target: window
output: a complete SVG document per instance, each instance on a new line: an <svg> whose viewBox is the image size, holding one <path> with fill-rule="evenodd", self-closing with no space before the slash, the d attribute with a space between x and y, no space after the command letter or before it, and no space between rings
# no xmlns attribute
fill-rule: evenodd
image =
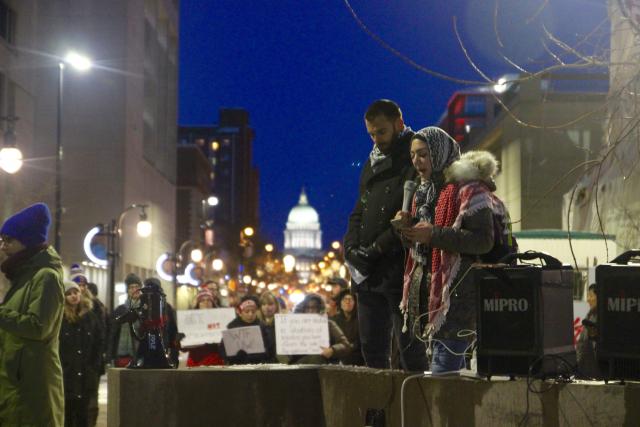
<svg viewBox="0 0 640 427"><path fill-rule="evenodd" d="M484 96L477 96L473 95L471 96L467 96L465 106L465 115L481 116L485 114L486 110L486 104Z"/></svg>
<svg viewBox="0 0 640 427"><path fill-rule="evenodd" d="M14 11L4 2L0 0L0 37L4 39L10 43L14 43L15 39L15 30L16 16Z"/></svg>

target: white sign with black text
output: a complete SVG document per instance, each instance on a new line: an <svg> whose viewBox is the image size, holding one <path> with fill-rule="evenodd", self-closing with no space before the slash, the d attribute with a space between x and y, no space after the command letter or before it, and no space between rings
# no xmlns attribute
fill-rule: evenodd
<svg viewBox="0 0 640 427"><path fill-rule="evenodd" d="M276 352L280 355L305 355L320 354L323 348L329 347L329 336L328 319L326 315L318 314L276 314L275 319L276 341Z"/></svg>
<svg viewBox="0 0 640 427"><path fill-rule="evenodd" d="M185 348L214 343L219 343L222 338L222 332L226 327L236 317L234 308L216 308L212 309L184 310L177 310L177 315L178 331L186 335L181 342L182 348Z"/></svg>

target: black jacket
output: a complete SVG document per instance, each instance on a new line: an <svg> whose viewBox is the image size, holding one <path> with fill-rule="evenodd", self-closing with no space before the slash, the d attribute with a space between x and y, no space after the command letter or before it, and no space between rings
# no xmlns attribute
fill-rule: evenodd
<svg viewBox="0 0 640 427"><path fill-rule="evenodd" d="M120 334L123 329L128 333L130 333L129 326L126 324L118 324L115 320L129 311L129 304L128 302L115 308L111 316L109 333L107 345L107 361L111 363L120 356L125 356L117 354L120 340ZM132 340L137 349L137 342L133 336ZM133 357L135 354L128 355Z"/></svg>
<svg viewBox="0 0 640 427"><path fill-rule="evenodd" d="M98 386L99 374L102 369L103 328L99 320L93 311L88 311L77 322L71 323L64 319L60 331L60 359L63 371L65 399L79 399L88 398L91 392L96 390Z"/></svg>
<svg viewBox="0 0 640 427"><path fill-rule="evenodd" d="M341 358L340 361L345 365L349 365L364 366L364 361L361 348L358 321L356 312L353 312L351 318L348 320L341 310L337 315L332 317L330 320L334 321L343 332L346 337L351 344L352 348L351 352L347 355Z"/></svg>
<svg viewBox="0 0 640 427"><path fill-rule="evenodd" d="M407 128L394 144L390 154L391 161L376 172L372 169L370 159L366 161L361 173L359 188L359 197L349 218L348 229L344 239L345 252L360 245L369 246L375 242L383 254L376 263L371 274L359 287L370 291L398 293L402 292L402 283L404 260L402 244L390 225L390 221L402 207L404 181L415 179L416 173L410 158L410 144L414 132Z"/></svg>
<svg viewBox="0 0 640 427"><path fill-rule="evenodd" d="M227 325L227 329L254 326L259 326L260 328L265 348L265 353L248 354L241 349L235 356L227 356L224 344L224 340L221 342L219 348L220 354L224 359L226 364L230 365L237 364L248 364L271 363L275 362L275 337L273 337L266 326L257 319L252 323L245 323L241 318L237 317Z"/></svg>

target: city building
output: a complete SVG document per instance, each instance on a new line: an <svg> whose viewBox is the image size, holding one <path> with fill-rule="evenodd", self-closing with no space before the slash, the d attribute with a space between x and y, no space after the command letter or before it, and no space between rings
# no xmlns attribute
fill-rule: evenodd
<svg viewBox="0 0 640 427"><path fill-rule="evenodd" d="M205 231L213 225L210 218L210 212L213 208L212 203L208 200L210 196L212 166L201 149L195 145L179 145L177 149L177 186L176 209L176 234L175 247L177 251L185 242L191 241L204 244L213 245L214 241L213 237L208 240Z"/></svg>
<svg viewBox="0 0 640 427"><path fill-rule="evenodd" d="M59 234L60 251L65 265L84 261L88 277L98 284L100 297L106 298L107 271L88 261L83 249L83 241L88 231L98 223L108 223L132 204L147 204L146 214L153 225L153 234L146 240L136 235L135 227L140 213L136 208L123 215L120 230L116 283L131 271L145 277L153 274L154 263L159 254L172 248L174 240L176 165L175 147L177 138L178 1L165 0L129 1L123 0L101 1L93 0L0 1L0 95L2 115L18 116L15 125L15 141L25 160L22 169L10 176L3 173L4 184L0 194L4 202L3 216L37 201L47 202L55 219L50 231L50 243L55 243L56 214L60 215ZM71 50L92 58L93 68L80 73L65 59ZM3 131L8 131L8 121L2 121ZM59 173L57 167L57 158L61 158Z"/></svg>
<svg viewBox="0 0 640 427"><path fill-rule="evenodd" d="M604 112L608 85L608 75L602 71L579 72L559 72L542 74L536 78L509 75L499 80L496 86L469 90L454 94L439 125L446 129L460 142L462 151L481 149L491 151L500 162L501 171L496 180L498 194L505 202L510 212L514 230L559 229L563 226L562 203L564 194L573 187L573 180L588 167L584 163L596 158L602 144Z"/></svg>
<svg viewBox="0 0 640 427"><path fill-rule="evenodd" d="M607 106L607 118L603 120L604 134L604 144L597 157L598 162L592 165L588 172L572 180L565 193L563 218L566 226L574 230L589 231L594 233L615 235L620 251L640 247L640 199L637 192L640 187L640 172L637 166L640 159L640 132L638 126L638 114L640 95L640 65L637 60L640 50L637 40L640 23L639 5L637 1L616 2L609 1L609 14L611 22L610 61L610 84Z"/></svg>
<svg viewBox="0 0 640 427"><path fill-rule="evenodd" d="M322 247L322 233L318 213L309 203L305 190L302 189L299 199L298 204L292 208L289 214L284 233L284 255L294 255L296 261L295 268L299 278L302 283L308 283L313 266L323 258Z"/></svg>
<svg viewBox="0 0 640 427"><path fill-rule="evenodd" d="M259 223L259 176L257 168L253 164L253 152L252 147L254 132L249 123L249 115L247 110L224 108L219 110L219 121L216 125L184 126L179 127L179 144L196 146L203 152L211 166L209 195L216 197L216 204L207 211L207 218L212 221L214 246L231 270L237 268L241 230L248 226L258 229Z"/></svg>

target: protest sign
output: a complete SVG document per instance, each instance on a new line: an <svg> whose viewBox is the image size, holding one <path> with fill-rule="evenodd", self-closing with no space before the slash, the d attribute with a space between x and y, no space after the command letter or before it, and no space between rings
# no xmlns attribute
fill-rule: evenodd
<svg viewBox="0 0 640 427"><path fill-rule="evenodd" d="M320 354L323 348L329 347L329 341L328 320L326 315L314 314L275 314L276 346L277 354L284 355L303 355Z"/></svg>
<svg viewBox="0 0 640 427"><path fill-rule="evenodd" d="M177 310L177 316L178 330L186 336L181 342L181 347L186 348L196 346L208 343L219 343L222 338L222 331L226 329L227 324L231 322L235 317L235 312L233 308L216 308L212 309L186 310Z"/></svg>
<svg viewBox="0 0 640 427"><path fill-rule="evenodd" d="M227 356L234 356L241 350L245 351L247 354L264 353L265 351L265 347L260 327L258 326L250 326L246 327L228 329L222 332L225 351Z"/></svg>

